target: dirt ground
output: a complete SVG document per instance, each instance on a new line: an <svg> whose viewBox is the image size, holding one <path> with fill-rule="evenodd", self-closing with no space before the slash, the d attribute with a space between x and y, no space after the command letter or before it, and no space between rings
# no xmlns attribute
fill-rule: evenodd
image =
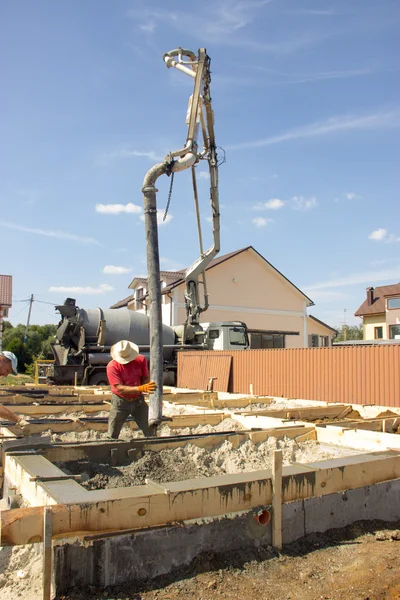
<svg viewBox="0 0 400 600"><path fill-rule="evenodd" d="M347 528L309 536L284 548L280 555L268 547L245 553L231 552L222 557L210 554L198 558L186 569L152 582L140 584L131 583L101 591L90 588L62 596L60 600L81 600L89 598L95 600L213 600L220 598L237 600L400 600L400 522L387 529L382 522L358 522Z"/></svg>

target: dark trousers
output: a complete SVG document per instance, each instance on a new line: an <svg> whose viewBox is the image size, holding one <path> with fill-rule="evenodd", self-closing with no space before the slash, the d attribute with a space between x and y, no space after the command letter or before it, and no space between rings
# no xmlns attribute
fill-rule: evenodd
<svg viewBox="0 0 400 600"><path fill-rule="evenodd" d="M114 394L113 393L112 397L108 423L108 436L115 439L118 439L122 427L128 417L132 416L140 429L146 437L154 434L148 424L148 416L149 410L143 396L142 396L135 400L126 400Z"/></svg>

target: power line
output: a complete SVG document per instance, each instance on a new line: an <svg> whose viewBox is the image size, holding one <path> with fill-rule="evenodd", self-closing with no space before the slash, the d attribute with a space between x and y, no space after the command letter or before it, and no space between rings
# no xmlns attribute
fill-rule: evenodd
<svg viewBox="0 0 400 600"><path fill-rule="evenodd" d="M35 299L35 301L43 304L47 304L52 306L56 306L60 304L58 303L54 303L42 301Z"/></svg>
<svg viewBox="0 0 400 600"><path fill-rule="evenodd" d="M26 309L28 305L28 300L27 303L15 316L14 315L11 319L7 319L11 322L17 318L18 316L19 315Z"/></svg>
<svg viewBox="0 0 400 600"><path fill-rule="evenodd" d="M42 312L55 319L58 321L59 319L60 318L55 315L56 314L51 314L46 311L39 306L36 307L39 308Z"/></svg>

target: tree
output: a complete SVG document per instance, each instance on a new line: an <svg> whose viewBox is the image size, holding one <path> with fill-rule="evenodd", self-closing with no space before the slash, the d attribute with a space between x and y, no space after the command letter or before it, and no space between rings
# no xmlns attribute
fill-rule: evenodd
<svg viewBox="0 0 400 600"><path fill-rule="evenodd" d="M25 325L21 324L14 326L6 320L3 325L3 349L13 352L17 356L18 362L18 371L25 372L28 367L38 358L45 359L49 357L49 352L51 357L51 353L50 342L54 340L54 336L58 327L52 324L44 325L33 325L29 327L27 342L24 344Z"/></svg>
<svg viewBox="0 0 400 600"><path fill-rule="evenodd" d="M339 327L336 327L338 334L333 340L334 343L344 341L346 336L346 341L355 340L363 340L363 325L343 325ZM347 333L345 337L345 327L347 329Z"/></svg>

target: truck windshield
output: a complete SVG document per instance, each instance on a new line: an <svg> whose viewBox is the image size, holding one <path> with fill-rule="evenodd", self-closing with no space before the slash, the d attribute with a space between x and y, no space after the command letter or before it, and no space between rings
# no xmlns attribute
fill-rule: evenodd
<svg viewBox="0 0 400 600"><path fill-rule="evenodd" d="M247 341L245 333L245 330L242 328L236 327L234 328L230 328L229 330L229 334L230 344L233 345L241 346L245 346L247 345Z"/></svg>

